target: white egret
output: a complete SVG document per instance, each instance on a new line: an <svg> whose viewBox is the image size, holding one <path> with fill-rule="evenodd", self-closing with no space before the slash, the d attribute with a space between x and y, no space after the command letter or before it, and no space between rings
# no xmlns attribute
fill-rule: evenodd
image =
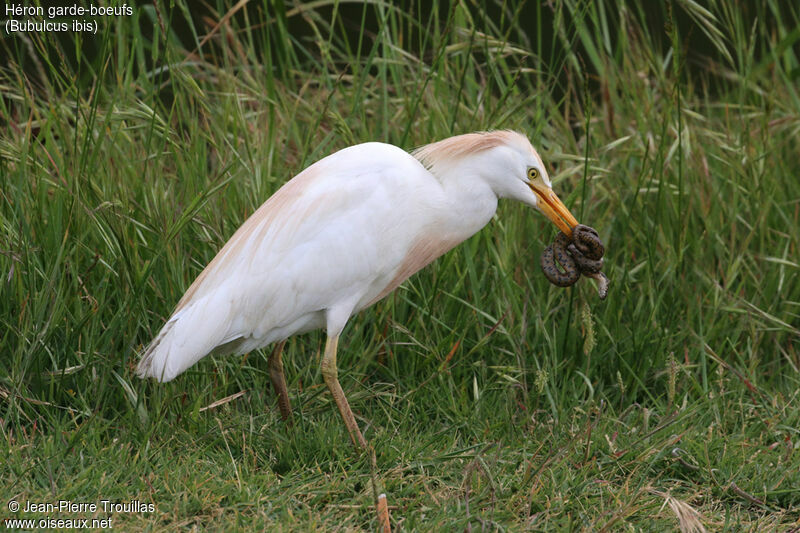
<svg viewBox="0 0 800 533"><path fill-rule="evenodd" d="M554 193L542 160L524 135L513 131L495 131L459 135L408 152L388 144L370 142L343 149L315 163L286 183L246 220L186 291L169 319L145 351L137 369L138 375L168 382L208 354L244 353L277 342L269 358L270 379L277 393L282 417L287 420L291 411L281 359L282 347L289 336L323 327L328 333L320 369L356 447L367 447L338 380L336 359L339 336L351 316L388 295L407 278L484 227L495 213L499 197L518 200L541 211L568 236L578 222Z"/></svg>

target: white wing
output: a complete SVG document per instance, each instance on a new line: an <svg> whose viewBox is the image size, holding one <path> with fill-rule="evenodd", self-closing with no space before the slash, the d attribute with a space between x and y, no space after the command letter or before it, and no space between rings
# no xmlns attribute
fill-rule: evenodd
<svg viewBox="0 0 800 533"><path fill-rule="evenodd" d="M380 299L419 269L461 241L433 231L442 205L448 203L438 181L413 157L395 146L378 143L368 143L342 150L312 165L275 192L236 232L188 289L168 321L146 350L136 372L168 382L207 354L249 351L300 332L325 326L325 310L348 305L348 315Z"/></svg>

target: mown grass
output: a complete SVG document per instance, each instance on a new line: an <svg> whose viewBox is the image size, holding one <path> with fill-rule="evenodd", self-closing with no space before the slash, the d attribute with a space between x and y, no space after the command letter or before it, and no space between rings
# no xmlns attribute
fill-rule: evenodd
<svg viewBox="0 0 800 533"><path fill-rule="evenodd" d="M686 0L648 14L642 7L565 0L548 5L411 4L403 10L378 2L355 6L324 1L308 8L272 1L233 13L219 3L181 39L174 30L187 7L137 6L133 17L108 18L97 36L77 35L69 46L47 34L5 37L9 66L0 72L2 99L0 243L0 413L3 501L139 501L156 504L157 512L115 514L114 527L132 529L374 530L370 461L354 451L319 374L320 332L290 339L284 359L296 418L293 427L280 423L263 352L203 361L174 382L164 385L137 380L132 371L139 352L158 330L185 289L248 214L301 168L343 146L374 139L410 148L454 134L497 127L526 131L549 165L560 196L606 241L611 292L601 303L588 282L564 291L549 285L538 269L538 255L555 232L542 217L507 202L489 226L349 323L339 348L342 385L377 456L377 477L389 497L394 525L407 530L692 530L788 530L799 526L800 490L800 264L798 10L774 1L739 9L721 1L706 9ZM711 48L699 54L688 45L703 34Z"/></svg>

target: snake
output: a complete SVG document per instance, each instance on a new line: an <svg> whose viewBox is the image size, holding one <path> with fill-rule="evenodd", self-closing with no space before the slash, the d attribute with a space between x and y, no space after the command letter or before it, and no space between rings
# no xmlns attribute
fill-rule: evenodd
<svg viewBox="0 0 800 533"><path fill-rule="evenodd" d="M554 242L543 251L540 258L541 267L547 279L556 286L567 287L576 283L582 275L592 278L596 283L600 300L605 299L608 291L609 280L602 271L605 248L596 230L589 226L579 224L572 229L572 239L562 231L557 235Z"/></svg>

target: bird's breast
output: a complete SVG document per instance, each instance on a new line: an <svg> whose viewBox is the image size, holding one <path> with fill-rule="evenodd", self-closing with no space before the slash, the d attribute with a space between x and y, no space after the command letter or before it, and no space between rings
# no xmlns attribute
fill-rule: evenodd
<svg viewBox="0 0 800 533"><path fill-rule="evenodd" d="M389 281L380 290L376 296L371 297L366 306L371 305L385 297L411 276L460 243L463 239L447 235L431 233L418 237L411 245L395 270Z"/></svg>

